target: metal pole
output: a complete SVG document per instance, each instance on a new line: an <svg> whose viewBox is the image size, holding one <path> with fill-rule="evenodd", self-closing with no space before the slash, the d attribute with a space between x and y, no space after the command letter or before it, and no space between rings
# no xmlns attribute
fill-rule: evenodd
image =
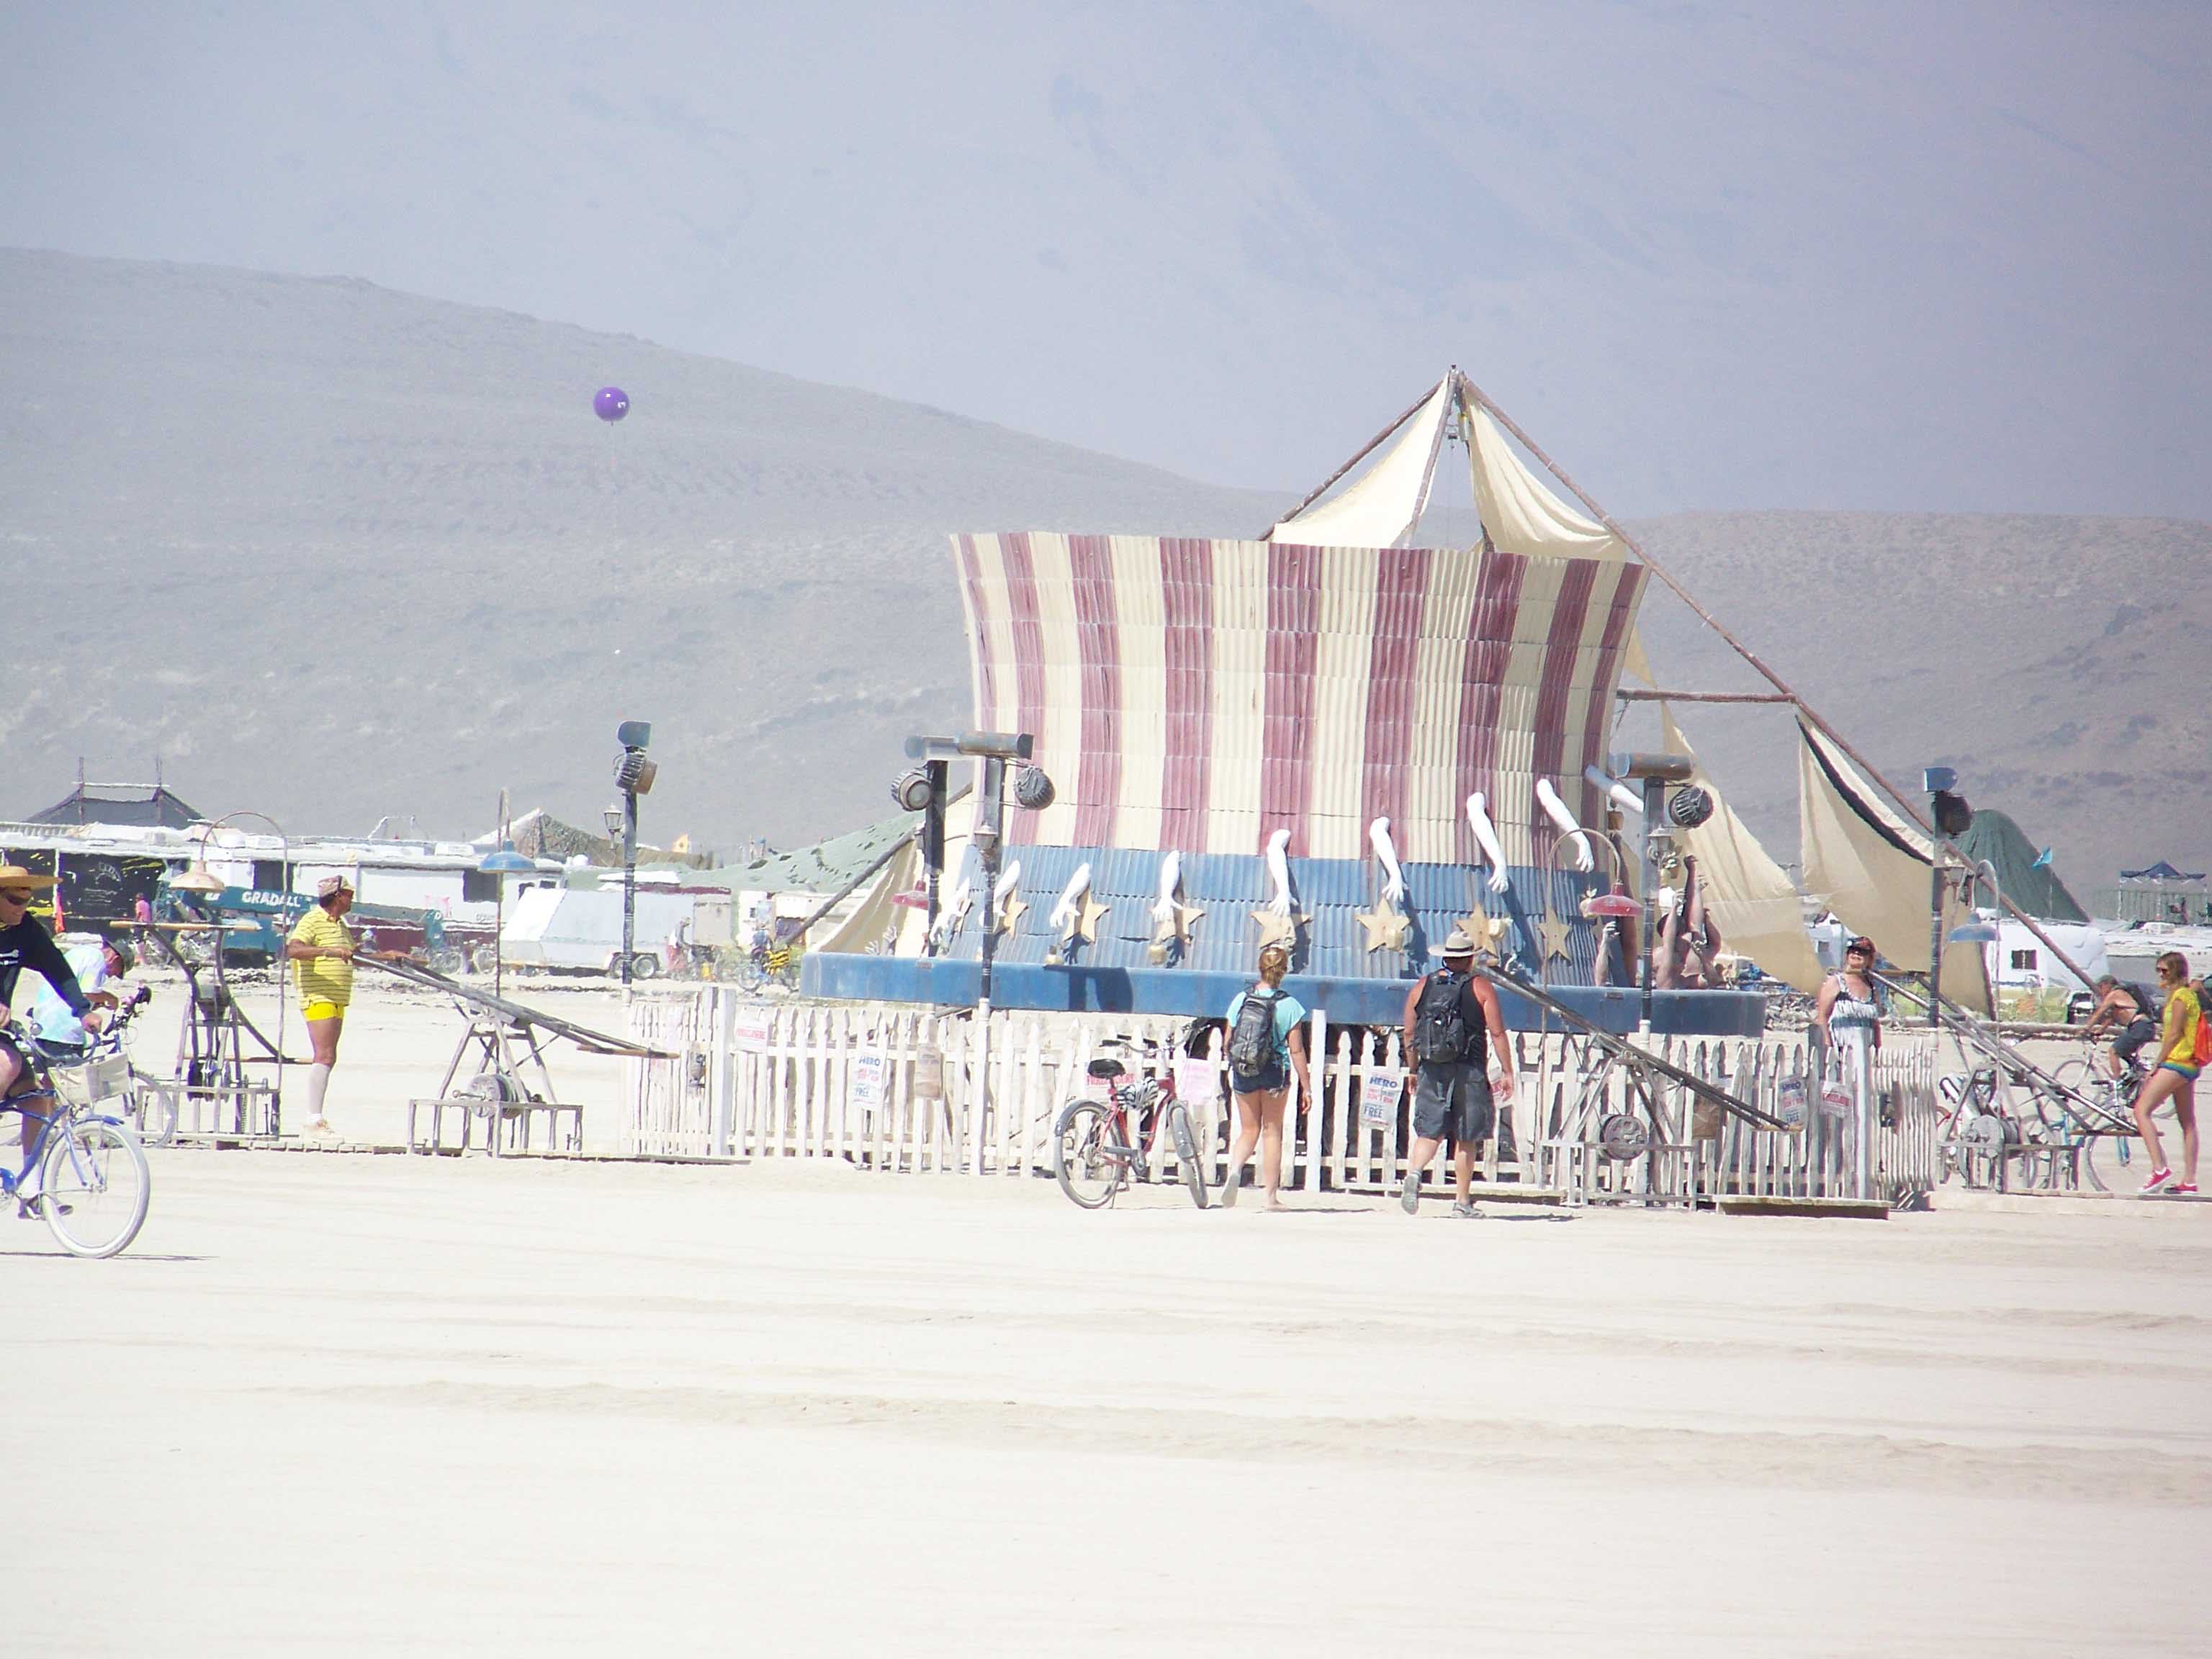
<svg viewBox="0 0 2212 1659"><path fill-rule="evenodd" d="M979 997L975 1015L978 1029L977 1061L973 1097L971 1127L975 1173L981 1174L990 1049L991 994L997 924L996 887L1000 872L1003 805L1004 762L992 756L983 761L982 796L978 806L980 829L975 836L982 878L983 923L980 951Z"/></svg>
<svg viewBox="0 0 2212 1659"><path fill-rule="evenodd" d="M1659 927L1656 908L1659 872L1656 849L1659 837L1665 833L1663 815L1665 784L1661 778L1648 776L1643 779L1644 834L1643 841L1641 874L1644 901L1644 926L1637 968L1638 983L1640 988L1640 1022L1647 1032L1651 1029L1654 1010L1654 954Z"/></svg>
<svg viewBox="0 0 2212 1659"><path fill-rule="evenodd" d="M1917 802L1882 774L1754 652L1741 641L1570 476L1496 403L1462 374L1462 395L1486 410L1568 489L1603 527L1612 533L1703 622L1713 629L1744 661L1795 705L1801 718L1827 738L1925 832L1936 836L1932 818L1923 817ZM2054 957L2086 983L2090 977L2043 928L2039 921L2008 902L2002 907L2053 954Z"/></svg>
<svg viewBox="0 0 2212 1659"><path fill-rule="evenodd" d="M637 799L635 788L624 788L623 847L624 861L622 982L626 990L631 986L635 946L635 875L637 829Z"/></svg>
<svg viewBox="0 0 2212 1659"><path fill-rule="evenodd" d="M1928 1024L1933 1029L1941 1024L1938 1012L1944 927L1946 865L1949 851L1948 839L1937 833L1931 841L1931 876L1930 964L1929 983Z"/></svg>
<svg viewBox="0 0 2212 1659"><path fill-rule="evenodd" d="M947 804L949 763L933 759L925 764L931 794L923 827L922 856L926 872L927 899L924 953L933 953L934 933L939 918L941 877L945 854L945 817Z"/></svg>

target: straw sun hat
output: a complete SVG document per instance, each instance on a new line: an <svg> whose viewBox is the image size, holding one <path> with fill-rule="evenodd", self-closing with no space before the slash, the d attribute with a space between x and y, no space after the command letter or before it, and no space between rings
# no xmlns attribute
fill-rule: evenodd
<svg viewBox="0 0 2212 1659"><path fill-rule="evenodd" d="M57 878L52 875L41 875L12 864L0 864L0 890L27 888L35 890L53 887Z"/></svg>

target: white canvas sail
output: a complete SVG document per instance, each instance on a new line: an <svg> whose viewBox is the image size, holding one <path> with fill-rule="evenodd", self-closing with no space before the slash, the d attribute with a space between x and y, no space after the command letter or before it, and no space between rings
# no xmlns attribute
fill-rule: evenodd
<svg viewBox="0 0 2212 1659"><path fill-rule="evenodd" d="M1924 972L1929 969L1929 907L1932 849L1927 838L1881 803L1875 791L1829 741L1800 722L1801 838L1806 885L1853 929L1872 939L1881 955L1903 969ZM1945 995L1966 1008L1988 1015L1992 1005L1983 954L1978 945L1947 945L1942 954L1942 983ZM1965 914L1955 908L1942 921L1945 934Z"/></svg>
<svg viewBox="0 0 2212 1659"><path fill-rule="evenodd" d="M1800 895L1788 874L1769 854L1731 808L1702 763L1697 763L1693 779L1713 796L1717 809L1705 823L1682 834L1684 851L1697 858L1706 908L1720 932L1723 948L1749 958L1764 972L1808 994L1817 991L1825 975L1803 924ZM1660 709L1666 750L1698 760L1664 702Z"/></svg>
<svg viewBox="0 0 2212 1659"><path fill-rule="evenodd" d="M1455 389L1449 374L1362 475L1342 491L1275 525L1266 540L1315 546L1386 547L1395 545L1413 529L1425 507Z"/></svg>
<svg viewBox="0 0 2212 1659"><path fill-rule="evenodd" d="M1620 560L1631 556L1628 548L1616 534L1565 504L1514 452L1504 431L1487 411L1463 399L1460 410L1478 513L1493 545L1504 551L1531 556L1574 556ZM1655 684L1638 629L1631 631L1623 661L1624 672L1649 687Z"/></svg>

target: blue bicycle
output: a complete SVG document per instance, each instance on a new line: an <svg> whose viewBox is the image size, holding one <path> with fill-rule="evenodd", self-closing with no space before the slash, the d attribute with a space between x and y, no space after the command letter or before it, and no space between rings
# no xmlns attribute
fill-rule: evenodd
<svg viewBox="0 0 2212 1659"><path fill-rule="evenodd" d="M26 1036L16 1027L14 1044L29 1062L15 1091L0 1100L0 1127L9 1115L44 1116L40 1130L15 1171L0 1165L0 1206L14 1199L21 1215L38 1214L68 1253L87 1258L109 1258L129 1246L143 1224L150 1198L150 1173L137 1137L120 1119L99 1114L88 1080L102 1054L119 1051L114 1033L83 1047L57 1045ZM35 1190L24 1196L35 1170Z"/></svg>

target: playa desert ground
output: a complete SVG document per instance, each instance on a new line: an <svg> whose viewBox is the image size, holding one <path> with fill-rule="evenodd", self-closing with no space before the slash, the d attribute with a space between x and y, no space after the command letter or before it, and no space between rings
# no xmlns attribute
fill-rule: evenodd
<svg viewBox="0 0 2212 1659"><path fill-rule="evenodd" d="M0 1581L9 1654L1273 1652L2011 1653L2203 1652L2212 1463L2212 1210L2154 1203L2027 1200L1867 1222L1503 1210L1480 1223L1325 1194L1287 1214L1193 1210L1175 1193L1142 1190L1110 1213L1077 1212L1048 1181L879 1176L835 1164L677 1165L178 1150L155 1152L152 1218L129 1254L106 1263L64 1259L34 1223L0 1222L5 1368L17 1405L5 1470L15 1520ZM385 1015L443 1057L434 1008ZM373 1079L368 1042L339 1121Z"/></svg>

